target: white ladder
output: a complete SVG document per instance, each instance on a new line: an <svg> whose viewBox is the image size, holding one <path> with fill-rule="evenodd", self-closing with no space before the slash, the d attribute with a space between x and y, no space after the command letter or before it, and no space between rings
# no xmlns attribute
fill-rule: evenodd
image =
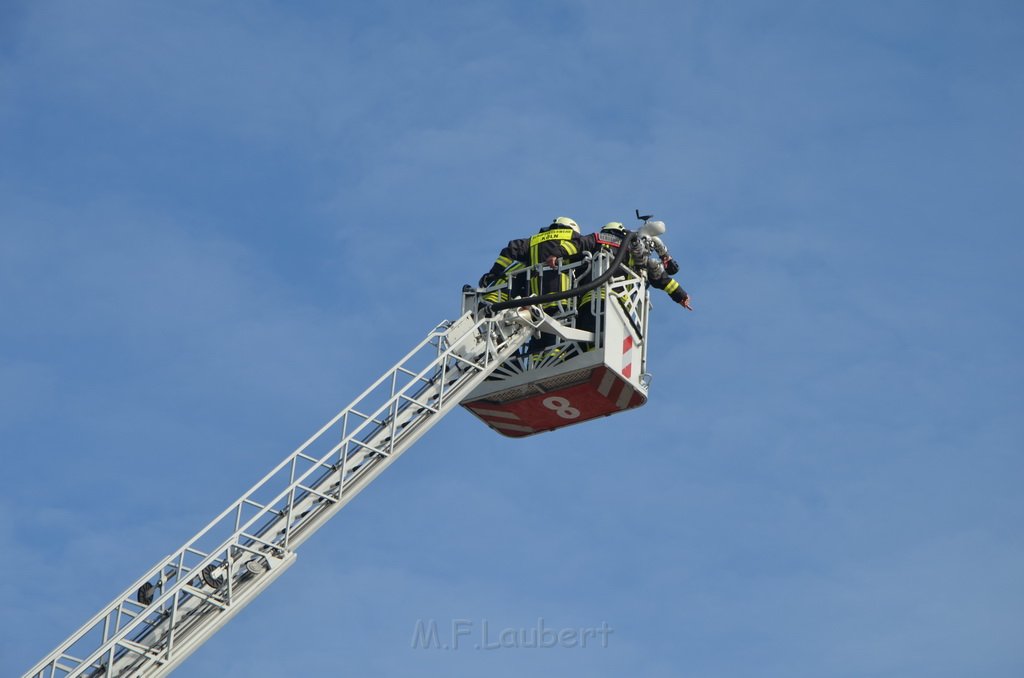
<svg viewBox="0 0 1024 678"><path fill-rule="evenodd" d="M25 678L125 678L166 676L294 562L297 547L351 500L529 339L541 323L531 319L529 309L508 310L492 318L475 319L472 312L437 328L355 400L196 535L156 565L25 674Z"/></svg>

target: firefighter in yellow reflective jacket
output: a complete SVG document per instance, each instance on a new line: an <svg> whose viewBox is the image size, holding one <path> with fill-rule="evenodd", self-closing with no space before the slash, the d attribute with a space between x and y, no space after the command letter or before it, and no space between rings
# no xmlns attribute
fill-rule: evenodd
<svg viewBox="0 0 1024 678"><path fill-rule="evenodd" d="M580 236L580 229L575 221L567 217L557 217L552 223L530 238L530 264L535 270L538 264L546 264L548 268L539 276L530 277L530 291L532 296L568 291L572 285L572 276L568 273L555 270L558 258L569 260L574 259L580 253L576 243ZM526 351L537 361L542 360L557 340L553 334L542 333L529 341ZM561 301L541 303L542 308L551 315L557 315Z"/></svg>
<svg viewBox="0 0 1024 678"><path fill-rule="evenodd" d="M567 274L547 270L540 276L531 274L528 286L526 274L516 272L542 264L554 268L558 258L569 258L578 252L573 240L574 236L578 236L580 231L575 221L567 217L557 217L551 224L541 229L539 233L531 237L512 240L502 250L492 267L479 281L479 287L497 287L483 296L484 300L493 303L521 296L534 296L545 293L568 290L572 282Z"/></svg>
<svg viewBox="0 0 1024 678"><path fill-rule="evenodd" d="M580 229L575 221L567 217L557 217L551 224L529 239L529 260L531 267L545 262L550 267L554 266L553 257L571 259L580 252L573 238L580 238ZM531 296L560 292L569 290L573 281L567 272L545 271L539 278L535 276L530 281ZM543 306L552 306L558 302L552 302Z"/></svg>

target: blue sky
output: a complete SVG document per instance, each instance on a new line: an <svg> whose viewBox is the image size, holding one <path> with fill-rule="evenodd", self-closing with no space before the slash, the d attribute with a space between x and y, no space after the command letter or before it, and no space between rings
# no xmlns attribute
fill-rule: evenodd
<svg viewBox="0 0 1024 678"><path fill-rule="evenodd" d="M503 244L565 213L589 230L647 209L663 219L696 310L690 315L657 295L649 357L654 379L650 404L634 412L524 440L503 440L463 411L452 414L302 548L296 566L190 659L177 675L586 676L1021 676L1024 550L1021 287L1024 174L1024 11L1016 2L641 2L130 3L41 2L0 4L0 547L0 675L23 672L149 567L197 531L445 318L455 317L461 284L477 279ZM551 628L612 627L606 647L439 651L410 647L417 620L533 629L540 617Z"/></svg>

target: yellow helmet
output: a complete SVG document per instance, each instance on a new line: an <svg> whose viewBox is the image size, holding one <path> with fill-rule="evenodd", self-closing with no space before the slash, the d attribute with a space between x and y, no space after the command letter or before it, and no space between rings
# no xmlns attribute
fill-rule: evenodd
<svg viewBox="0 0 1024 678"><path fill-rule="evenodd" d="M554 228L558 227L565 228L569 228L577 234L580 234L580 228L574 220L568 217L560 216L554 219L549 228Z"/></svg>

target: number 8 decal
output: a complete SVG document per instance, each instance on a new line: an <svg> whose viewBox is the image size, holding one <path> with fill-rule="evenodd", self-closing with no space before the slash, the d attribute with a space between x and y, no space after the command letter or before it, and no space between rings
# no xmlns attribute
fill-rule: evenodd
<svg viewBox="0 0 1024 678"><path fill-rule="evenodd" d="M580 410L570 406L570 402L565 398L556 396L545 398L542 402L545 408L552 410L560 417L564 419L574 419L580 417Z"/></svg>

